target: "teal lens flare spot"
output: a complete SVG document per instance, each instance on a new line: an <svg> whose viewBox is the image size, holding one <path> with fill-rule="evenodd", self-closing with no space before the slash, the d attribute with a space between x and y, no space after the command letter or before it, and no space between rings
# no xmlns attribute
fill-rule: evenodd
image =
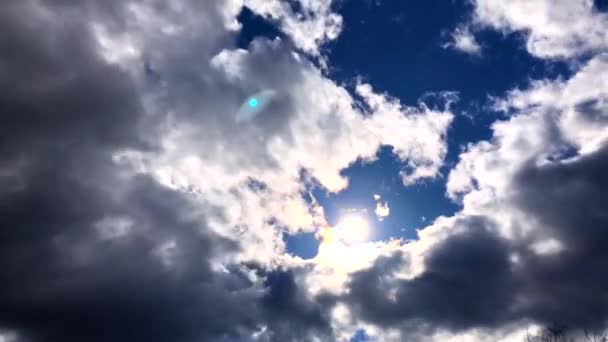
<svg viewBox="0 0 608 342"><path fill-rule="evenodd" d="M274 100L276 96L276 92L271 89L266 89L254 94L251 94L245 98L235 116L236 123L247 122L255 119L259 115L264 115L268 107Z"/></svg>

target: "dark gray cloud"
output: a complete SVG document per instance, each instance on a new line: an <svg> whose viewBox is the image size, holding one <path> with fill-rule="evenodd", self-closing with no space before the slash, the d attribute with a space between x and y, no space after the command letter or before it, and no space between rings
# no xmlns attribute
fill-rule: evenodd
<svg viewBox="0 0 608 342"><path fill-rule="evenodd" d="M267 314L272 317L271 336L274 341L315 341L315 338L331 339L331 328L329 324L328 310L330 306L323 303L314 302L307 298L300 285L297 274L304 270L285 270L272 272L267 275L265 285L270 289L262 300L263 306Z"/></svg>
<svg viewBox="0 0 608 342"><path fill-rule="evenodd" d="M269 275L266 283L257 285L245 275L247 268L236 266L225 272L212 270L210 260L212 256L224 254L239 248L234 242L219 237L208 231L192 200L143 176L132 179L126 184L117 178L113 184L123 188L119 197L114 193L56 176L51 184L32 184L28 190L5 196L0 211L2 233L0 245L0 326L18 332L22 341L136 341L153 339L159 341L210 341L225 338L245 340L255 331L266 326L269 341L299 341L315 332L328 334L330 330L320 309L306 299L290 274ZM130 225L124 236L106 237L99 231L99 222L114 217L129 219Z"/></svg>
<svg viewBox="0 0 608 342"><path fill-rule="evenodd" d="M548 164L540 167L530 163L519 172L515 183L517 194L514 202L527 214L540 221L539 234L556 239L562 246L562 251L548 255L529 254L522 258L522 269L520 275L523 288L521 292L525 305L524 314L546 323L553 321L577 327L595 327L603 325L608 318L608 275L603 270L608 263L608 251L605 247L608 242L608 212L605 207L608 202L608 148L605 147L595 153L584 156L574 162Z"/></svg>
<svg viewBox="0 0 608 342"><path fill-rule="evenodd" d="M77 16L78 12L43 7L32 1L8 1L1 15L0 47L3 52L0 56L0 92L2 96L0 108L3 114L0 120L0 147L5 161L23 157L44 149L67 154L72 149L93 148L97 150L122 146L141 146L143 141L137 130L142 111L137 91L131 79L116 66L105 63L97 52L97 46L84 19ZM54 15L48 12L55 10L60 13Z"/></svg>
<svg viewBox="0 0 608 342"><path fill-rule="evenodd" d="M237 274L212 272L208 260L213 253L237 247L205 231L200 217L192 216L193 205L179 194L164 188L145 178L131 179L131 185L119 184L129 188L120 201L110 200L103 192L57 177L53 185L21 192L3 200L9 204L1 209L3 233L1 245L0 270L2 307L0 324L10 329L15 329L28 341L77 341L82 339L97 341L127 341L153 339L163 341L186 341L216 337L226 334L238 334L240 329L255 329L255 292L247 278ZM103 239L95 228L100 219L114 216L128 218L133 225L125 236Z"/></svg>
<svg viewBox="0 0 608 342"><path fill-rule="evenodd" d="M432 249L425 260L425 272L411 280L395 280L394 273L404 261L400 255L396 255L389 259L381 259L370 269L354 273L349 287L351 292L344 299L356 308L358 315L366 321L380 325L398 327L416 323L427 324L433 328L441 328L459 331L477 327L499 326L511 317L509 307L513 299L515 282L509 270L508 245L505 241L497 237L488 227L490 223L482 218L472 217L457 222L456 226L465 227L463 233L452 236Z"/></svg>

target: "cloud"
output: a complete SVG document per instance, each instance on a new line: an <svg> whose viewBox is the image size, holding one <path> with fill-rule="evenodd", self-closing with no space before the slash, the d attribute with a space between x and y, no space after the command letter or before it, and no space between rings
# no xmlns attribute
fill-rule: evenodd
<svg viewBox="0 0 608 342"><path fill-rule="evenodd" d="M527 48L530 53L543 58L567 58L581 56L590 53L596 53L604 51L608 48L608 38L605 34L608 27L608 15L597 10L591 0L561 0L557 1L545 0L533 1L519 0L504 2L500 2L489 0L473 0L474 10L474 24L506 32L521 32L527 39Z"/></svg>
<svg viewBox="0 0 608 342"><path fill-rule="evenodd" d="M332 8L332 0L323 0L301 1L294 3L288 3L277 0L245 0L245 5L251 8L257 13L267 18L278 22L280 27L293 41L296 47L308 53L320 57L320 48L326 43L337 38L342 29L343 23L343 19L339 14L334 12Z"/></svg>
<svg viewBox="0 0 608 342"><path fill-rule="evenodd" d="M468 54L475 55L481 55L482 51L482 47L477 41L474 35L468 27L457 27L450 35L450 41L442 45L445 48L451 48Z"/></svg>
<svg viewBox="0 0 608 342"><path fill-rule="evenodd" d="M225 334L237 336L256 327L252 322L263 293L238 268L229 273L214 272L214 255L236 252L238 245L207 230L205 217L212 214L197 205L186 195L161 186L151 178L120 167L113 162L112 153L123 149L156 150L156 118L148 118L137 82L118 65L106 62L84 16L72 16L73 11L86 12L84 8L60 6L47 9L38 2L10 2L3 14L2 51L14 51L2 54L0 83L3 118L2 143L0 225L3 229L0 244L0 299L1 305L0 326L14 332L17 341L146 340L168 341L218 338ZM118 4L107 2L98 15L109 15L108 11L120 8ZM163 246L174 246L159 254Z"/></svg>
<svg viewBox="0 0 608 342"><path fill-rule="evenodd" d="M399 334L394 339L423 340L430 335L439 339L458 338L477 332L473 340L506 340L512 336L521 336L522 328L529 325L546 326L554 322L566 324L572 330L601 329L608 318L604 299L606 291L603 273L598 271L607 256L603 247L606 235L603 228L608 224L602 205L606 202L607 146L603 122L605 88L602 83L606 76L605 57L600 55L588 61L570 80L535 81L526 89L517 89L496 101L496 108L506 111L509 118L493 123L493 139L469 145L448 177L448 195L463 203L463 209L453 217L437 219L431 226L419 231L419 240L402 245L397 254L376 260L374 266L353 273L344 295L338 301L351 308L352 321Z"/></svg>
<svg viewBox="0 0 608 342"><path fill-rule="evenodd" d="M374 198L376 202L376 206L375 211L374 211L379 221L382 221L386 216L387 218L390 214L390 209L387 201L383 202L382 203L380 195L374 194Z"/></svg>
<svg viewBox="0 0 608 342"><path fill-rule="evenodd" d="M287 41L256 39L246 51L234 47L239 27L234 21L244 3L237 1L201 2L183 0L174 2L134 1L83 2L78 4L10 1L1 15L0 102L4 120L0 128L0 200L0 224L3 236L0 242L0 329L14 333L18 341L140 340L179 341L236 339L279 342L328 337L334 333L329 312L333 304L313 295L303 286L308 276L284 250L283 233L316 230L320 220L318 208L300 195L313 180L333 192L344 188L348 181L339 172L357 159L372 160L381 145L393 145L403 163L409 163L408 181L436 176L446 152L445 135L453 114L408 106L363 84L358 88L371 111L362 113L347 90L330 80ZM246 4L258 13L276 20L298 49L314 55L323 44L337 35L341 23L327 2L303 2L304 19L294 10L273 3L252 1ZM245 98L263 89L275 89L278 97L268 109L245 124L234 119Z"/></svg>
<svg viewBox="0 0 608 342"><path fill-rule="evenodd" d="M393 273L407 260L398 254L388 259L379 259L372 268L354 273L348 286L350 290L344 299L362 320L386 327L401 327L403 331L414 329L417 322L454 331L460 331L480 326L489 327L501 324L510 317L508 307L512 300L514 282L507 270L509 264L507 244L488 229L483 219L469 218L460 222L455 222L461 233L450 235L450 238L434 246L427 253L424 263L424 272L411 279L400 279Z"/></svg>
<svg viewBox="0 0 608 342"><path fill-rule="evenodd" d="M266 290L272 292L274 285L251 279L244 268L233 266L226 272L216 270L220 259L239 250L238 242L218 236L208 228L207 219L216 214L211 206L203 206L188 194L165 187L149 176L115 163L115 154L128 149L153 154L162 149L156 140L162 120L148 111L143 91L130 72L121 67L133 61L109 59L102 53L106 47L96 45L96 32L88 27L86 7L46 7L35 2L11 2L3 13L2 50L14 52L2 56L2 110L6 125L2 124L1 207L2 240L0 249L1 299L0 325L15 333L19 341L139 340L182 341L218 339L227 336L246 338L261 325L272 327L272 309L260 312ZM122 6L110 2L93 14L99 21L112 10L124 14ZM62 52L76 59L70 62Z"/></svg>
<svg viewBox="0 0 608 342"><path fill-rule="evenodd" d="M302 1L295 8L279 1L229 1L207 2L181 0L168 3L153 1L62 2L10 1L0 16L0 109L3 119L0 129L0 228L0 330L18 341L145 340L171 341L220 340L266 341L345 340L359 327L381 340L450 339L465 336L481 340L517 337L523 325L562 320L575 327L600 327L607 317L602 267L606 262L604 227L608 225L603 206L606 202L606 57L599 54L588 60L569 80L535 81L527 89L515 89L493 104L509 115L492 126L493 139L469 145L448 177L447 194L464 205L454 217L441 217L419 232L419 240L358 243L350 246L322 244L317 257L306 261L285 254L283 233L316 232L326 225L321 208L302 197L312 183L334 192L345 188L349 181L339 172L356 160L373 161L380 146L391 145L404 167L401 177L405 185L437 176L447 153L446 133L453 118L449 108L431 110L423 105L410 106L361 82L355 88L366 109L356 106L352 95L307 59L339 34L342 23L329 1ZM579 34L594 34L603 17L580 4L571 12L585 21L567 28L564 35L518 20L518 1L502 9L477 1L477 20L501 29L529 31L531 51L542 56L573 56L575 45L588 52L602 49L602 39L578 40ZM288 37L282 40L255 39L246 51L234 46L240 28L235 19L243 5L276 22ZM272 104L245 124L234 119L243 101L265 88L277 92ZM556 21L553 11L538 13L534 4L529 14ZM381 216L388 213L388 204L377 199ZM570 5L562 1L554 7L558 14Z"/></svg>
<svg viewBox="0 0 608 342"><path fill-rule="evenodd" d="M164 70L163 79L166 83L157 108L167 106L163 98L181 98L180 103L171 108L174 121L164 136L162 144L169 147L158 153L126 153L122 162L140 165L148 173L154 174L162 183L177 188L190 189L202 197L221 206L225 215L211 220L210 227L223 236L240 238L249 242L241 258L267 262L283 249L281 231L311 231L316 230L309 206L301 196L304 185L301 181L301 171L329 190L338 191L347 186L347 179L340 175L340 170L359 158L372 161L381 145L393 145L403 161L411 165L408 181L435 176L445 156L445 132L452 118L450 112L434 112L421 108L405 107L396 101L373 93L370 86L365 86L376 107L366 116L354 107L352 97L342 88L324 78L312 64L289 53L281 41L255 41L248 50L222 50L212 60L208 75L215 75L219 80L209 92L186 97L190 89L183 89L182 79L172 76L173 70L180 70L185 64L178 60L175 65L165 56L166 65L154 65L159 70ZM235 123L234 116L242 100L257 89L280 89L276 102L248 125ZM264 185L263 191L253 191L244 185L252 178ZM406 140L401 138L401 132L411 132ZM219 84L223 84L222 95L216 94ZM202 84L198 88L205 89L204 80Z"/></svg>
<svg viewBox="0 0 608 342"><path fill-rule="evenodd" d="M330 306L311 302L306 296L306 294L301 287L296 284L296 274L297 270L291 270L289 271L275 271L269 274L266 278L266 284L270 289L262 300L264 305L270 314L274 316L274 322L277 324L269 330L269 339L278 341L289 340L312 340L320 338L330 339L332 335L331 328L329 324L328 310Z"/></svg>
<svg viewBox="0 0 608 342"><path fill-rule="evenodd" d="M548 325L554 322L564 322L571 330L603 328L608 315L603 297L605 280L602 272L598 272L607 256L604 247L606 219L601 208L605 195L606 152L605 148L574 162L551 165L526 164L511 181L514 196L503 200L492 209L503 211L494 215L488 211L481 215L463 215L440 221L422 231L419 240L402 246L401 253L378 259L372 267L353 273L343 295L337 300L348 307L357 327L368 324L385 331L395 330L400 333L396 339L425 340L430 335L447 339L451 336L465 336L477 330L480 334L472 340L482 341L507 340L506 335L522 336L522 328L533 324ZM548 241L547 236L557 240L563 248L540 253L534 246L534 241ZM508 224L505 218L522 227L519 236L505 236L504 231ZM422 255L420 267L415 265L415 255Z"/></svg>
<svg viewBox="0 0 608 342"><path fill-rule="evenodd" d="M367 101L373 101L373 110L365 115L354 107L352 97L345 90L326 78L311 63L289 53L282 41L254 41L249 50L223 50L213 57L208 75L213 75L224 83L216 82L209 93L186 97L181 78L174 78L171 73L187 64L162 57L168 64L155 66L165 71L166 92L176 91L168 98L181 98L180 103L171 109L176 121L165 136L164 144L172 147L161 154L137 154L148 172L157 174L167 185L193 189L203 197L221 204L227 214L209 225L220 234L227 236L243 235L245 239L261 244L247 249L243 257L269 260L282 246L279 229L310 231L314 229L307 204L300 196L304 185L300 180L302 170L321 185L331 191L338 191L347 186L347 179L340 175L341 170L357 159L372 160L381 145L393 145L403 161L411 164L411 174L406 176L409 181L435 176L445 156L445 132L452 118L450 113L403 106L396 100L374 93L370 85L362 85ZM249 124L240 125L234 121L235 105L257 90L271 88L278 90L276 103ZM253 193L242 185L251 178L264 184L264 191ZM282 226L268 226L270 217ZM215 94L218 83L223 85L222 94ZM402 132L410 132L407 139L402 138Z"/></svg>
<svg viewBox="0 0 608 342"><path fill-rule="evenodd" d="M371 117L368 128L377 135L382 136L383 144L394 146L394 153L403 161L407 161L408 168L401 174L404 184L409 185L421 179L436 177L447 152L445 141L445 131L452 121L454 116L449 112L451 101L447 101L445 110L432 110L421 104L420 108L410 107L404 107L399 100L391 97L387 94L379 94L374 92L370 84L359 83L356 88L357 94L362 97L375 115ZM425 136L422 132L430 133ZM409 132L404 136L402 132Z"/></svg>

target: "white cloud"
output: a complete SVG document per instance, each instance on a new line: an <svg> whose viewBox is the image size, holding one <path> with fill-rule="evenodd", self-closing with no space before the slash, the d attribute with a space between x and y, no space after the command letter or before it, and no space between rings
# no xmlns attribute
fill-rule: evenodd
<svg viewBox="0 0 608 342"><path fill-rule="evenodd" d="M375 211L374 211L379 221L383 221L382 220L390 215L390 209L387 201L382 202L381 200L381 196L376 194L374 194L374 198L376 202L376 206Z"/></svg>
<svg viewBox="0 0 608 342"><path fill-rule="evenodd" d="M608 14L595 11L591 0L536 0L532 1L524 0L499 1L491 0L474 0L474 20L475 24L489 27L507 32L519 31L527 36L527 48L529 52L537 56L547 58L565 58L578 56L591 52L607 51L608 47Z"/></svg>
<svg viewBox="0 0 608 342"><path fill-rule="evenodd" d="M152 174L165 185L196 194L208 214L208 226L221 235L241 242L244 247L236 258L271 263L285 258L282 237L283 232L316 231L320 220L317 206L308 203L300 196L306 185L301 178L303 170L330 191L340 191L349 184L340 171L358 159L373 160L380 145L393 145L397 155L408 167L402 176L405 184L436 176L446 154L445 135L453 117L449 110L440 111L408 106L385 94L377 94L369 84L359 84L356 91L371 108L369 113L360 112L348 91L331 80L303 56L294 52L282 41L255 40L247 50L233 49L234 17L239 11L238 1L232 1L216 8L224 17L200 16L195 7L177 2L166 10L140 3L129 5L129 30L121 32L104 28L96 30L102 51L110 61L128 66L145 91L145 103L149 116L163 118L162 133L158 138L163 147L161 152L122 151L116 159L142 172ZM254 11L277 21L301 50L314 55L323 43L336 37L339 32L341 19L331 11L330 1L301 1L304 17L292 11L288 4L276 1L252 1L244 2ZM245 99L265 88L277 92L276 100L252 122L238 123L234 116ZM145 53L128 54L107 52L117 46L119 52L130 46ZM145 62L158 79L154 80L138 66ZM252 179L264 185L262 190L253 190L248 186Z"/></svg>
<svg viewBox="0 0 608 342"><path fill-rule="evenodd" d="M422 103L421 108L405 107L396 99L384 94L375 93L369 84L359 84L356 89L357 93L365 100L375 115L371 117L368 128L378 136L382 136L383 144L395 146L394 153L409 164L410 170L403 172L402 177L405 184L412 184L418 179L437 176L440 167L447 152L447 147L445 143L445 133L454 116L447 110L443 111L430 110ZM424 132L429 132L426 136Z"/></svg>
<svg viewBox="0 0 608 342"><path fill-rule="evenodd" d="M507 98L497 103L498 107L506 110L525 111L557 111L557 125L566 142L573 145L584 154L596 151L608 138L608 131L605 124L608 119L608 115L604 109L608 100L608 78L606 77L608 65L608 54L601 54L591 60L584 66L567 82L558 81L550 82L535 82L531 88L525 91L513 90Z"/></svg>
<svg viewBox="0 0 608 342"><path fill-rule="evenodd" d="M482 47L477 41L474 35L468 27L457 27L450 35L451 40L443 45L444 48L452 48L468 54L475 55L480 55L482 52Z"/></svg>
<svg viewBox="0 0 608 342"><path fill-rule="evenodd" d="M329 41L336 39L341 32L343 20L340 15L332 11L331 7L333 0L301 0L296 2L300 6L300 11L294 11L292 6L287 2L276 0L244 0L245 5L249 7L259 14L265 17L278 22L281 28L294 42L297 47L308 53L316 56L320 55L320 47Z"/></svg>

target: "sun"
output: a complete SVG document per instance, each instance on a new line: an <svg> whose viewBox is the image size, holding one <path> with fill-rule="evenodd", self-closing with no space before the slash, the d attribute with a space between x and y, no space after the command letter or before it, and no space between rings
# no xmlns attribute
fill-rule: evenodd
<svg viewBox="0 0 608 342"><path fill-rule="evenodd" d="M364 217L354 214L350 214L343 217L336 226L335 229L336 238L337 238L347 244L352 244L361 243L367 241L370 233L369 225L367 221Z"/></svg>

